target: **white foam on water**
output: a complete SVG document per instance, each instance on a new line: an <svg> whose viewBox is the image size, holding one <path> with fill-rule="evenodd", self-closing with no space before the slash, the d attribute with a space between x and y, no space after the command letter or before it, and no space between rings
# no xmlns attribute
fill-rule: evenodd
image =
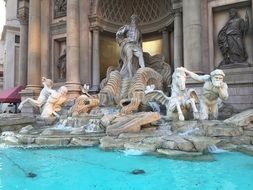
<svg viewBox="0 0 253 190"><path fill-rule="evenodd" d="M186 131L181 133L179 133L179 135L184 137L189 135L193 133L194 132L199 130L199 128L195 128L193 129L191 128Z"/></svg>
<svg viewBox="0 0 253 190"><path fill-rule="evenodd" d="M2 132L1 136L4 137L11 136L9 137L14 137L15 135L15 133L11 131L4 131L6 132Z"/></svg>
<svg viewBox="0 0 253 190"><path fill-rule="evenodd" d="M4 144L6 143L0 143L0 151L2 149L6 149L10 147L11 146Z"/></svg>
<svg viewBox="0 0 253 190"><path fill-rule="evenodd" d="M67 131L71 131L73 128L74 127L68 126L67 125L68 120L67 119L63 119L65 120L62 120L55 124L55 126L51 129L55 129Z"/></svg>
<svg viewBox="0 0 253 190"><path fill-rule="evenodd" d="M229 152L227 150L221 149L219 148L215 145L212 145L208 146L208 151L211 153L220 153Z"/></svg>
<svg viewBox="0 0 253 190"><path fill-rule="evenodd" d="M134 156L141 155L145 154L145 151L138 150L132 149L128 149L123 151L126 157L127 156Z"/></svg>

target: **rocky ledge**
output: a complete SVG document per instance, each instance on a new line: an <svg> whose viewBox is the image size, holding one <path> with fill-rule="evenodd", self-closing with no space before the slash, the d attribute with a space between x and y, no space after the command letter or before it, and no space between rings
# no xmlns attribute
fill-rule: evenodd
<svg viewBox="0 0 253 190"><path fill-rule="evenodd" d="M253 155L253 109L236 115L226 120L222 121L213 120L209 121L184 121L172 122L158 116L157 113L147 113L148 120L143 119L145 113L139 113L140 119L134 115L119 117L115 116L97 117L67 118L60 120L55 126L45 126L37 125L36 122L32 123L32 118L29 120L31 124L21 128L13 128L9 127L7 131L2 132L0 139L1 143L10 146L80 146L84 147L91 146L98 146L104 150L113 149L138 150L143 152L152 153L156 153L171 156L195 156L203 154L210 148L235 149ZM130 130L126 126L131 126ZM130 123L129 125L125 125L125 123ZM118 130L116 126L119 126Z"/></svg>

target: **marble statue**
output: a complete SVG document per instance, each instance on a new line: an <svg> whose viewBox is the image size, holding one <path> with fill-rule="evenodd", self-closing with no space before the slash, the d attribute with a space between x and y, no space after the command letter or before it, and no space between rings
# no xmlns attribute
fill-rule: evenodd
<svg viewBox="0 0 253 190"><path fill-rule="evenodd" d="M145 104L149 104L147 103L151 101L156 101L160 103L161 104L166 106L167 115L168 119L173 120L178 120L182 121L189 118L189 115L192 108L194 120L199 118L198 108L197 110L196 104L198 101L198 97L194 89L192 89L186 90L185 81L186 83L186 75L183 67L179 67L181 68L176 68L175 71L172 76L171 95L171 97L167 97L162 91L158 90L154 90L150 92L148 92L145 96Z"/></svg>
<svg viewBox="0 0 253 190"><path fill-rule="evenodd" d="M220 64L219 67L225 65L238 63L242 63L246 61L248 57L245 49L244 40L245 35L249 28L249 17L247 12L246 10L245 20L239 16L237 10L233 8L229 10L229 19L225 25L220 31L218 35L218 44L224 59L223 60Z"/></svg>
<svg viewBox="0 0 253 190"><path fill-rule="evenodd" d="M60 79L64 79L66 76L66 49L64 49L63 54L59 57L58 61L57 66L59 73L59 77Z"/></svg>
<svg viewBox="0 0 253 190"><path fill-rule="evenodd" d="M98 107L99 105L99 99L90 95L88 92L89 88L89 85L84 84L82 91L83 95L79 96L75 101L75 103L70 109L68 112L69 115L74 116L79 116L81 114L85 114L89 113L92 109Z"/></svg>
<svg viewBox="0 0 253 190"><path fill-rule="evenodd" d="M200 82L204 82L203 91L200 100L200 120L205 120L209 119L209 114L212 118L213 119L217 119L218 115L218 100L219 98L224 101L228 99L228 88L227 83L223 82L225 75L223 71L219 69L217 69L211 72L210 75L203 75L201 76L194 73L184 68L185 73L195 80Z"/></svg>
<svg viewBox="0 0 253 190"><path fill-rule="evenodd" d="M51 94L48 98L45 104L42 112L41 115L42 118L58 117L60 116L56 113L61 110L62 106L66 103L68 99L67 96L68 89L64 86L61 86L58 90L58 91L53 90Z"/></svg>
<svg viewBox="0 0 253 190"><path fill-rule="evenodd" d="M28 98L21 102L18 108L20 110L21 110L24 104L29 103L34 107L39 108L41 112L42 110L42 108L46 102L48 98L54 90L52 89L53 85L53 83L51 79L48 79L44 77L42 77L42 80L43 88L40 93L39 98L38 96L37 100L31 99L33 98Z"/></svg>
<svg viewBox="0 0 253 190"><path fill-rule="evenodd" d="M132 78L139 66L140 68L145 67L143 55L142 44L142 35L140 30L138 27L139 17L136 15L132 15L131 18L131 23L128 25L123 26L117 31L116 36L116 40L119 45L121 48L121 58L123 62L123 65L121 69L120 74L124 77L128 78L126 77ZM138 64L136 64L136 57L138 60Z"/></svg>

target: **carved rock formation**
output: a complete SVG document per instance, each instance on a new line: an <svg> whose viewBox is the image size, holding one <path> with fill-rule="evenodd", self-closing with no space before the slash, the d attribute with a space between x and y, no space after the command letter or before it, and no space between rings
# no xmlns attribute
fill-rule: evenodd
<svg viewBox="0 0 253 190"><path fill-rule="evenodd" d="M163 90L167 90L169 84L171 84L171 77L172 73L171 72L171 68L169 64L165 62L164 58L160 55L156 54L158 55L151 56L148 52L144 52L143 54L146 68L147 67L149 67L153 69L159 73L160 74L161 74L163 82Z"/></svg>
<svg viewBox="0 0 253 190"><path fill-rule="evenodd" d="M140 131L142 126L158 120L160 119L160 114L155 112L142 112L135 114L131 115L127 115L119 117L115 117L114 120L111 121L111 123L115 123L106 127L106 134L109 135L118 135L122 133L134 132L135 133Z"/></svg>
<svg viewBox="0 0 253 190"><path fill-rule="evenodd" d="M99 104L99 99L94 98L86 96L87 95L83 95L79 96L76 100L75 103L70 109L68 113L72 116L76 116L84 113L89 113L92 109L97 107Z"/></svg>
<svg viewBox="0 0 253 190"><path fill-rule="evenodd" d="M139 106L144 97L145 93L146 86L152 84L158 89L162 89L162 76L152 68L145 67L145 68L139 68L133 78L123 79L118 71L112 71L109 78L107 83L104 88L100 92L99 97L100 101L100 105L119 105L122 107L121 112L127 114L138 109Z"/></svg>

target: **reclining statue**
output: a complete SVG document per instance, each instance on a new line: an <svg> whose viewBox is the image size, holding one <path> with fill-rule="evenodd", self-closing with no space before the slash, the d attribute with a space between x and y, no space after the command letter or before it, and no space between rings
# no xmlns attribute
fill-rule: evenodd
<svg viewBox="0 0 253 190"><path fill-rule="evenodd" d="M39 97L35 100L31 98L28 98L21 102L18 108L20 111L25 103L30 103L33 107L38 108L39 108L41 113L41 117L43 117L45 118L54 116L59 117L59 116L56 112L60 111L62 106L66 103L67 99L67 93L68 91L66 87L64 86L60 87L58 91L52 89L53 85L53 83L51 79L48 79L44 77L42 77L42 80L43 88L40 93Z"/></svg>
<svg viewBox="0 0 253 190"><path fill-rule="evenodd" d="M203 91L200 100L200 120L205 120L209 119L209 115L211 115L213 119L217 119L218 115L218 100L219 98L224 101L228 99L228 88L227 84L223 81L225 75L223 71L219 69L217 69L211 72L210 75L203 75L201 76L189 71L185 68L184 69L185 73L195 80L200 82L204 82Z"/></svg>
<svg viewBox="0 0 253 190"><path fill-rule="evenodd" d="M39 108L41 112L43 106L46 102L48 98L54 90L52 89L53 85L53 83L51 79L48 79L44 77L42 77L42 80L43 88L40 93L39 98L38 96L37 100L31 99L33 98L28 98L21 102L18 108L20 110L21 110L24 104L29 103L34 107L37 108Z"/></svg>

